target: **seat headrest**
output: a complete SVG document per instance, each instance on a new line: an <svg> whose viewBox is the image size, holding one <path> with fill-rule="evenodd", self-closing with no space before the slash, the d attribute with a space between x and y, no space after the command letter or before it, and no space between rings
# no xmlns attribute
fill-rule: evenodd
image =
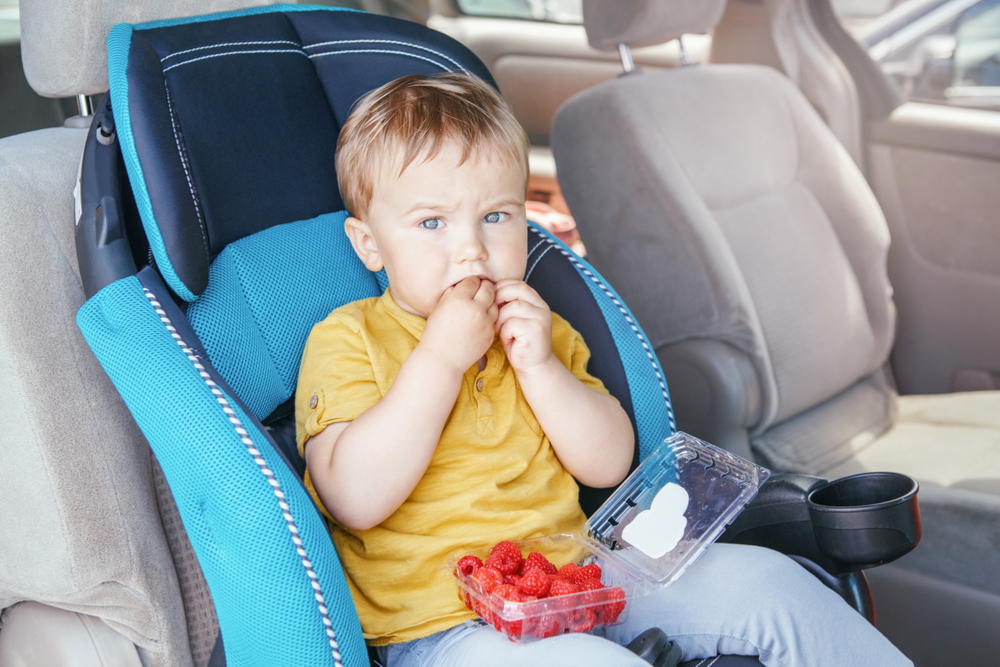
<svg viewBox="0 0 1000 667"><path fill-rule="evenodd" d="M446 35L408 21L339 8L298 5L274 5L188 19L115 26L108 38L111 105L125 165L150 249L164 280L183 300L194 301L207 286L209 264L229 243L279 224L311 218L343 209L335 171L335 153L339 131L357 100L370 91L403 75L446 71L471 73L496 86L485 67L468 49Z"/></svg>
<svg viewBox="0 0 1000 667"><path fill-rule="evenodd" d="M725 0L583 0L583 19L590 45L597 50L617 50L620 43L635 47L650 46L664 43L687 33L704 33L709 31L720 21L725 5Z"/></svg>
<svg viewBox="0 0 1000 667"><path fill-rule="evenodd" d="M275 0L103 0L96 2L81 0L20 0L21 50L24 70L28 82L38 94L48 97L65 97L102 94L108 90L106 38L112 26L121 22L133 23L195 15L270 4Z"/></svg>

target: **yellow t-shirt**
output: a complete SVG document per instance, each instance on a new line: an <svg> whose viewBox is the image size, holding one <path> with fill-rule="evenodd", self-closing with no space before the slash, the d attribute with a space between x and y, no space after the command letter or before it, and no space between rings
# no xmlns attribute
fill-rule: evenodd
<svg viewBox="0 0 1000 667"><path fill-rule="evenodd" d="M454 580L437 569L452 555L490 546L503 539L518 541L563 532L578 533L586 519L579 505L577 482L561 465L520 390L498 337L487 352L487 365L481 374L475 364L468 370L427 471L403 505L379 525L365 531L350 530L331 521L333 538L369 645L380 645L413 640L444 630L476 616L459 600ZM296 432L300 453L306 440L332 423L352 421L380 400L392 384L404 360L418 343L426 320L403 311L386 291L383 295L345 305L313 327L303 353L296 396ZM552 349L556 357L588 386L607 394L602 382L585 372L590 353L580 335L560 316L553 314ZM322 507L307 472L306 487Z"/></svg>

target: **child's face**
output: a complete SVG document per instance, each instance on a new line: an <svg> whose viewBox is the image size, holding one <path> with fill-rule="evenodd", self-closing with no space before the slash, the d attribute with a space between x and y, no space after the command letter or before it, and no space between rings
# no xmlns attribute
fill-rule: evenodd
<svg viewBox="0 0 1000 667"><path fill-rule="evenodd" d="M470 275L495 282L505 279L523 279L527 257L527 232L525 208L525 176L517 166L479 156L459 165L461 151L452 142L433 159L425 162L415 161L396 179L394 173L376 185L367 221L348 220L347 226L356 250L369 269L386 268L392 298L404 310L425 318L431 313L446 290Z"/></svg>

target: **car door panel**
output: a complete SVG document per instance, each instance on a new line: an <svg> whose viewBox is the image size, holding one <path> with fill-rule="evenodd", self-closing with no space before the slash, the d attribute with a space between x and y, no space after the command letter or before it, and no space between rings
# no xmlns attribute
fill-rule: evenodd
<svg viewBox="0 0 1000 667"><path fill-rule="evenodd" d="M888 268L899 316L892 364L901 393L931 393L1000 387L1000 347L997 343L1000 318L1000 210L1000 113L910 102L898 107L888 118L875 122L871 128L872 183L888 220L892 237Z"/></svg>

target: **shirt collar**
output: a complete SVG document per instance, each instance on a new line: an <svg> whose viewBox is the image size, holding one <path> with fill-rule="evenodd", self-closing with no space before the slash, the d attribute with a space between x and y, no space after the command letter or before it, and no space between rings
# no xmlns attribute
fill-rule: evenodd
<svg viewBox="0 0 1000 667"><path fill-rule="evenodd" d="M426 319L408 312L402 309L393 299L387 287L379 299L379 305L409 333L419 340L421 337L426 323Z"/></svg>

